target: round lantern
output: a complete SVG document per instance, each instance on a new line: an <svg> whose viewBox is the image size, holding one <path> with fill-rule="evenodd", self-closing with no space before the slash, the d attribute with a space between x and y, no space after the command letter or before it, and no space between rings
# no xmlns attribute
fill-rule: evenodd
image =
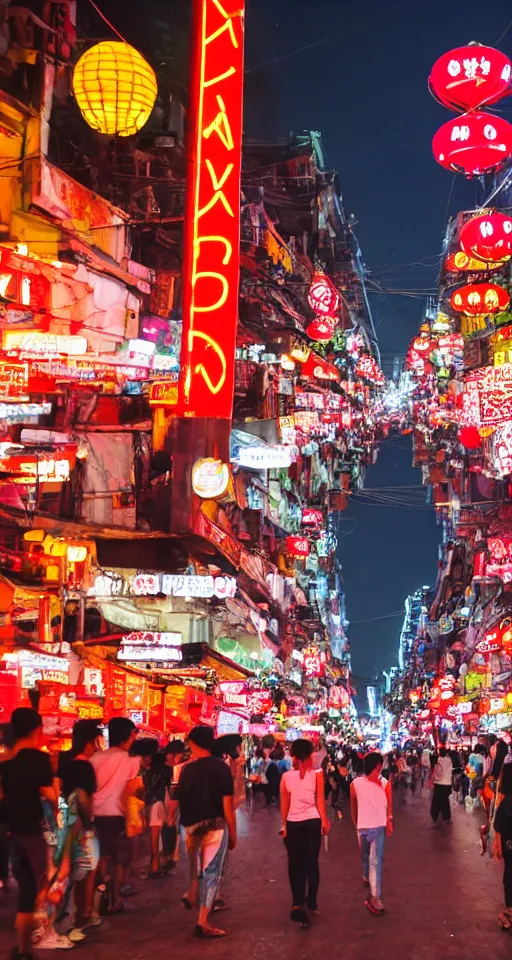
<svg viewBox="0 0 512 960"><path fill-rule="evenodd" d="M468 221L461 230L460 237L460 243L464 252L480 260L492 263L508 259L512 254L512 218L499 212L495 212L475 217Z"/></svg>
<svg viewBox="0 0 512 960"><path fill-rule="evenodd" d="M308 295L308 303L313 311L323 317L332 317L338 312L340 305L340 297L336 288L330 279L323 272L318 272L314 276L309 288Z"/></svg>
<svg viewBox="0 0 512 960"><path fill-rule="evenodd" d="M125 137L137 133L146 123L153 109L157 94L157 81L154 71L137 50L128 44L120 41L103 41L90 48L80 57L74 69L72 83L74 95L82 115L90 127L102 134Z"/></svg>
<svg viewBox="0 0 512 960"><path fill-rule="evenodd" d="M332 320L328 318L316 317L308 326L305 332L311 339L318 342L327 341L333 337L334 331L334 325Z"/></svg>
<svg viewBox="0 0 512 960"><path fill-rule="evenodd" d="M496 284L484 283L468 284L455 290L451 297L450 302L453 309L469 316L476 316L503 311L508 307L510 300L508 292Z"/></svg>
<svg viewBox="0 0 512 960"><path fill-rule="evenodd" d="M466 111L496 102L508 93L512 71L512 66L508 56L493 48L476 44L466 46L454 49L440 57L434 64L429 80L430 91L437 100L450 109Z"/></svg>
<svg viewBox="0 0 512 960"><path fill-rule="evenodd" d="M512 153L512 125L501 117L482 113L473 113L451 120L440 128L434 136L432 146L435 159L446 169L463 174L468 177L477 176L494 170L502 166Z"/></svg>
<svg viewBox="0 0 512 960"><path fill-rule="evenodd" d="M295 536L288 536L286 539L286 551L292 556L301 559L308 557L311 549L309 541L307 538Z"/></svg>

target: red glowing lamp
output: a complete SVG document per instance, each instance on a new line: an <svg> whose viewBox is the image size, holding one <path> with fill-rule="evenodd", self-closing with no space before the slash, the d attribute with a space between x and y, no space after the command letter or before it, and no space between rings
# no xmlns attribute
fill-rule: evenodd
<svg viewBox="0 0 512 960"><path fill-rule="evenodd" d="M308 291L308 301L309 305L313 311L323 317L334 317L340 308L340 297L336 288L330 279L323 272L317 272L314 276Z"/></svg>
<svg viewBox="0 0 512 960"><path fill-rule="evenodd" d="M508 57L500 51L490 47L475 44L454 49L441 56L434 64L429 80L429 88L433 96L441 103L450 109L465 111L496 102L508 93L512 71L512 66Z"/></svg>
<svg viewBox="0 0 512 960"><path fill-rule="evenodd" d="M465 253L483 261L494 263L508 259L512 254L512 218L499 212L495 212L474 217L465 224L460 233L460 242L462 249Z"/></svg>
<svg viewBox="0 0 512 960"><path fill-rule="evenodd" d="M475 316L496 313L503 311L508 307L510 300L508 292L496 284L484 283L468 284L455 290L450 299L451 306L456 311L471 316Z"/></svg>
<svg viewBox="0 0 512 960"><path fill-rule="evenodd" d="M287 553L293 557L301 559L308 557L311 551L310 543L308 539L304 537L292 536L288 536L286 539L286 547Z"/></svg>
<svg viewBox="0 0 512 960"><path fill-rule="evenodd" d="M328 341L333 338L334 330L334 325L333 321L327 318L317 317L310 323L306 329L306 334L313 340L319 342Z"/></svg>
<svg viewBox="0 0 512 960"><path fill-rule="evenodd" d="M483 113L473 113L456 118L444 124L434 136L432 143L434 156L438 163L447 169L471 177L490 172L502 166L512 153L512 125L501 117Z"/></svg>
<svg viewBox="0 0 512 960"><path fill-rule="evenodd" d="M447 272L452 273L467 271L476 272L490 272L502 266L502 261L497 261L493 263L485 262L482 260L477 259L460 250L448 255L445 261L445 268Z"/></svg>

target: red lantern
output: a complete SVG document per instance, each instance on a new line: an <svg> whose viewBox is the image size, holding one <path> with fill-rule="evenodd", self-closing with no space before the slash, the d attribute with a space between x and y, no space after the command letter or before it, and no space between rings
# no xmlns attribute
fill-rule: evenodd
<svg viewBox="0 0 512 960"><path fill-rule="evenodd" d="M512 125L501 117L482 113L473 113L451 120L440 128L434 136L432 146L435 159L445 168L458 173L462 173L468 177L477 176L497 169L503 165L512 153Z"/></svg>
<svg viewBox="0 0 512 960"><path fill-rule="evenodd" d="M340 297L336 288L332 282L324 273L319 272L314 275L308 293L308 302L312 310L316 313L324 317L331 317L335 315L339 309L340 305Z"/></svg>
<svg viewBox="0 0 512 960"><path fill-rule="evenodd" d="M311 322L306 329L306 333L312 340L320 342L331 340L334 333L334 325L331 319L318 317Z"/></svg>
<svg viewBox="0 0 512 960"><path fill-rule="evenodd" d="M459 430L459 442L467 449L478 449L482 447L482 439L477 428L473 426L467 426L469 427L464 427Z"/></svg>
<svg viewBox="0 0 512 960"><path fill-rule="evenodd" d="M303 508L302 515L302 522L304 525L308 525L317 526L322 524L323 518L323 514L322 510L307 507Z"/></svg>
<svg viewBox="0 0 512 960"><path fill-rule="evenodd" d="M437 100L450 109L466 111L496 102L508 93L512 69L508 56L493 48L476 44L454 49L445 54L435 62L429 80L430 91Z"/></svg>
<svg viewBox="0 0 512 960"><path fill-rule="evenodd" d="M474 217L465 224L460 233L460 243L463 251L481 260L493 263L506 260L512 255L512 218L498 212L494 212Z"/></svg>
<svg viewBox="0 0 512 960"><path fill-rule="evenodd" d="M469 316L475 316L502 312L508 307L510 300L508 292L498 285L487 283L468 284L455 290L451 297L450 302L453 309Z"/></svg>
<svg viewBox="0 0 512 960"><path fill-rule="evenodd" d="M288 536L286 539L286 549L289 555L302 559L309 556L311 549L309 541L307 538L296 536Z"/></svg>

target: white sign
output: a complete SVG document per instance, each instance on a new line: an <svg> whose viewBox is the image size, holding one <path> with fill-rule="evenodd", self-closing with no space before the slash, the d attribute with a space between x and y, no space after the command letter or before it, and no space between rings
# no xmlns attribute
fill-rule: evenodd
<svg viewBox="0 0 512 960"><path fill-rule="evenodd" d="M178 662L183 659L183 655L182 650L176 647L168 647L149 644L147 645L130 645L126 644L120 648L117 655L117 659L121 661L134 662L152 662L159 663Z"/></svg>
<svg viewBox="0 0 512 960"><path fill-rule="evenodd" d="M157 573L141 573L125 579L117 573L107 573L97 575L92 586L87 594L96 598L122 596L156 596L160 594L173 597L178 597L231 599L235 597L237 589L237 579L230 576L177 575Z"/></svg>
<svg viewBox="0 0 512 960"><path fill-rule="evenodd" d="M0 402L0 420L15 421L25 421L30 418L37 417L50 414L52 410L52 404L47 402L39 403L22 402L20 403L6 403Z"/></svg>
<svg viewBox="0 0 512 960"><path fill-rule="evenodd" d="M232 713L228 711L221 710L218 715L217 724L217 733L219 736L224 734L233 733L245 734L249 733L249 725L248 720L237 714Z"/></svg>
<svg viewBox="0 0 512 960"><path fill-rule="evenodd" d="M80 356L86 353L88 348L88 342L85 337L75 336L54 335L35 331L24 332L18 331L6 331L3 336L3 347L8 350L16 349L22 352L47 356L61 354L65 355Z"/></svg>
<svg viewBox="0 0 512 960"><path fill-rule="evenodd" d="M29 667L36 668L40 670L56 670L69 672L69 662L66 658L62 658L27 650L20 650L15 653L3 654L2 661L8 665L8 668L19 664L23 667Z"/></svg>
<svg viewBox="0 0 512 960"><path fill-rule="evenodd" d="M231 461L243 467L259 470L264 469L277 469L290 467L292 463L292 458L291 451L289 446L266 446L238 447L235 456L231 457Z"/></svg>

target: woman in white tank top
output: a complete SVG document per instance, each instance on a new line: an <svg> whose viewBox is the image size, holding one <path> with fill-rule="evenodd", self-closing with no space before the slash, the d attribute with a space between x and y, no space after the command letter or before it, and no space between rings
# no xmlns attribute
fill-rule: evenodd
<svg viewBox="0 0 512 960"><path fill-rule="evenodd" d="M281 801L282 829L288 854L289 877L292 894L292 906L290 918L304 926L310 926L306 907L312 912L318 912L317 897L320 877L318 862L322 835L329 833L330 824L327 818L323 770L313 770L313 744L307 740L297 740L292 745L293 769L283 774L280 789Z"/></svg>

